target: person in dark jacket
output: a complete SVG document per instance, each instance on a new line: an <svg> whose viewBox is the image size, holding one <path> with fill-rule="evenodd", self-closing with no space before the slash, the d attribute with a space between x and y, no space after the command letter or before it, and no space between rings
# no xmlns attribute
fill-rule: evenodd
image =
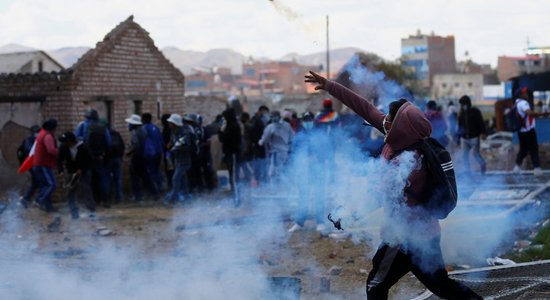
<svg viewBox="0 0 550 300"><path fill-rule="evenodd" d="M17 151L18 161L22 164L29 154L41 128L37 125L33 125L30 129L30 135L24 139L22 143L19 147ZM29 171L31 177L30 180L30 184L27 190L20 200L21 205L27 209L31 198L35 193L38 189L39 183L39 179L35 171L31 168Z"/></svg>
<svg viewBox="0 0 550 300"><path fill-rule="evenodd" d="M138 202L142 200L142 184L148 187L152 195L156 194L152 183L150 182L144 157L145 138L148 136L146 131L142 126L141 116L133 114L125 120L129 125L129 129L131 132L131 140L130 147L126 155L131 157L130 162L130 178L132 185L132 189L134 201Z"/></svg>
<svg viewBox="0 0 550 300"><path fill-rule="evenodd" d="M241 129L236 117L235 112L232 108L224 110L222 114L224 119L224 123L220 129L218 135L219 139L222 144L223 160L228 169L230 186L232 191L234 190L238 179L237 171L239 170L238 165L240 161L241 147L241 142L242 136Z"/></svg>
<svg viewBox="0 0 550 300"><path fill-rule="evenodd" d="M444 263L440 246L440 226L438 220L419 204L426 198L424 190L428 181L426 167L420 161L420 155L417 150L403 151L430 135L432 130L430 123L420 109L404 99L392 102L389 107L389 114L385 115L366 99L338 83L328 80L313 71L304 77L306 82L315 84L315 90L323 89L339 100L385 135L381 157L389 162L389 168L399 168L400 164L410 163L405 154L412 156L414 164L405 183L403 191L383 202L385 221L381 229L382 243L373 258L373 267L368 277L366 290L368 299L387 299L389 290L400 278L410 271L431 291L438 296L447 299L483 299L467 287L449 278ZM392 190L387 190L391 196Z"/></svg>
<svg viewBox="0 0 550 300"><path fill-rule="evenodd" d="M165 204L169 205L184 201L185 197L189 197L189 191L190 193L188 178L187 174L192 164L191 157L191 152L194 151L196 142L195 139L195 135L191 126L183 123L182 118L179 114L171 114L167 121L171 129L171 137L169 141L166 145L173 163L174 171L172 178L172 190L168 194L164 200Z"/></svg>
<svg viewBox="0 0 550 300"><path fill-rule="evenodd" d="M110 189L114 194L114 202L119 203L123 200L122 181L121 170L123 157L125 152L125 144L123 139L119 132L107 125L111 136L111 143L108 148L107 155L108 168L108 172L110 180Z"/></svg>
<svg viewBox="0 0 550 300"><path fill-rule="evenodd" d="M82 180L87 171L91 168L92 160L87 148L84 146L82 141L77 141L75 134L69 131L62 134L59 139L61 143L59 149L59 154L57 159L58 171L60 175L64 178L64 186L71 215L73 219L78 219L79 217L78 207L76 201L76 193L78 186L82 186L85 199L85 204L92 214L95 210L95 203L92 196L92 192L90 188L90 184Z"/></svg>
<svg viewBox="0 0 550 300"><path fill-rule="evenodd" d="M147 135L145 143L144 156L147 172L152 188L152 196L154 201L158 196L158 194L162 188L162 178L160 172L160 166L162 158L163 148L163 141L161 132L157 125L152 123L152 115L149 113L145 113L141 115L142 128L146 131Z"/></svg>
<svg viewBox="0 0 550 300"><path fill-rule="evenodd" d="M164 158L163 162L165 175L167 183L168 190L172 190L172 178L174 171L173 158L172 160L171 154L167 146L170 142L171 138L171 130L169 122L167 121L171 115L169 114L165 114L161 116L162 128L162 135L164 150Z"/></svg>
<svg viewBox="0 0 550 300"><path fill-rule="evenodd" d="M469 96L465 95L459 99L460 109L458 120L460 142L463 153L464 168L466 172L470 172L469 154L471 150L474 157L479 164L481 174L485 173L486 167L486 163L480 153L480 139L483 134L485 134L485 126L481 112L477 107L472 106L471 100Z"/></svg>
<svg viewBox="0 0 550 300"><path fill-rule="evenodd" d="M267 159L267 152L265 146L259 145L259 142L270 118L269 115L269 107L262 105L254 115L247 123L250 145L249 145L252 157L252 162L253 174L256 182L259 183L265 182L267 179L268 164Z"/></svg>

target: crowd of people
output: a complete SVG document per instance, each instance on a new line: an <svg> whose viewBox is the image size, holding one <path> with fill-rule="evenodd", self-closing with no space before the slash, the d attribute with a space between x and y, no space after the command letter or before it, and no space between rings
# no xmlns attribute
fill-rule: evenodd
<svg viewBox="0 0 550 300"><path fill-rule="evenodd" d="M126 199L137 203L145 198L161 202L169 206L190 199L195 195L212 191L219 183L214 167L214 160L219 158L228 171L230 191L236 191L238 185L256 187L261 184L275 182L283 172L283 168L288 161L295 135L299 132L312 129L314 121L319 125L338 122L338 115L332 108L332 102L327 99L324 103L324 109L315 116L308 111L305 118L299 118L296 112L290 110L274 111L263 105L251 116L246 112L237 113L230 105L209 124L203 125L202 116L194 113L184 114L164 114L160 120L161 126L154 125L151 113L134 114L125 119L130 133L130 140L125 142L120 134L104 119L100 118L96 110L91 109L86 112L84 120L78 124L74 131L68 131L57 135L57 120L52 118L43 123L42 127L35 125L17 150L22 168L27 158L32 157L31 164L28 168L31 180L20 201L23 207L28 208L33 203L46 212L58 211L52 203L51 198L57 186L62 186L73 218L77 219L80 215L76 199L78 195L82 195L82 202L92 217L98 205L108 208ZM131 197L124 197L122 178L122 167L129 167L129 174ZM221 157L213 157L210 144L214 138L221 144Z"/></svg>
<svg viewBox="0 0 550 300"><path fill-rule="evenodd" d="M90 213L94 214L97 204L107 208L125 199L123 189L121 172L123 167L129 168L131 201L139 202L145 197L171 205L184 201L198 194L211 191L218 185L218 178L213 166L220 160L228 171L229 188L236 193L240 185L254 187L267 183L275 183L284 176L285 168L295 144L312 144L310 131L322 132L326 139L316 138L316 149L323 149L323 156L314 153L320 150L310 149L306 158L316 158L315 165L320 166L333 159L329 154L334 151L334 142L330 140L335 128L342 128L341 116L334 110L332 100L324 98L321 111L314 113L307 111L301 114L289 109L272 111L264 104L252 115L230 106L206 126L199 114L164 114L160 121L160 127L154 124L152 114L132 115L125 119L132 137L127 141L92 109L87 111L84 119L75 129L56 136L57 121L49 118L41 127L32 125L30 134L22 143L18 150L18 156L22 164L35 143L33 164L29 171L31 179L29 187L21 198L21 203L26 209L36 193L35 203L46 212L56 211L50 199L57 185L56 178L61 180L73 219L79 217L76 196L80 186L83 203ZM431 124L433 131L430 135L445 147L461 147L463 171L470 172L469 155L473 155L482 174L486 169L486 163L480 153L480 140L488 133L480 110L472 104L471 99L465 95L459 99L459 109L450 101L445 109L434 100L427 101L424 115ZM517 94L517 102L526 127L520 131L520 147L514 171L518 171L525 156L530 154L537 174L541 173L533 117L549 113L535 113L526 106L527 90ZM370 155L379 155L385 140L385 132L371 128L370 141L360 141L377 145ZM221 158L211 151L211 143L215 139L221 143ZM304 213L302 208L291 231L303 227ZM317 219L322 218L322 205L317 205Z"/></svg>

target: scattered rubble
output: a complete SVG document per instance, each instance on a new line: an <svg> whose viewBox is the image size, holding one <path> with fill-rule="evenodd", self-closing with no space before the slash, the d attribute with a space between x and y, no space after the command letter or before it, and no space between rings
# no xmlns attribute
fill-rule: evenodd
<svg viewBox="0 0 550 300"><path fill-rule="evenodd" d="M488 265L492 266L505 265L509 265L516 264L515 262L509 259L504 259L497 256L498 257L492 258L487 258L486 261Z"/></svg>
<svg viewBox="0 0 550 300"><path fill-rule="evenodd" d="M327 274L334 275L340 275L341 271L342 273L342 268L338 266L332 266L327 272Z"/></svg>
<svg viewBox="0 0 550 300"><path fill-rule="evenodd" d="M105 227L101 227L97 229L96 233L100 236L109 236L114 235L114 233L113 231L108 229Z"/></svg>
<svg viewBox="0 0 550 300"><path fill-rule="evenodd" d="M61 224L61 217L57 216L51 223L47 225L47 228L49 232L59 232Z"/></svg>

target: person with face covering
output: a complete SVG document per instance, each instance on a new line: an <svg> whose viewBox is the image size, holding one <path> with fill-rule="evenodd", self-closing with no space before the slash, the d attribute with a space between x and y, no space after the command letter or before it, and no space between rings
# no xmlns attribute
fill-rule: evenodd
<svg viewBox="0 0 550 300"><path fill-rule="evenodd" d="M381 228L382 242L373 258L373 267L368 276L366 290L368 299L387 299L389 290L400 278L410 271L434 294L445 299L482 299L479 295L460 283L449 278L444 263L440 246L440 226L438 220L429 213L421 204L428 195L424 192L427 182L427 170L420 160L420 154L413 149L417 165L410 173L401 198L383 202L385 220ZM399 166L401 155L407 148L430 136L432 129L430 123L420 109L403 98L389 104L389 112L386 116L370 102L351 90L314 72L310 71L305 77L305 82L315 84L315 90L325 90L385 135L381 157L392 165ZM393 201L397 201L398 205L389 205Z"/></svg>
<svg viewBox="0 0 550 300"><path fill-rule="evenodd" d="M270 161L268 173L272 181L278 177L281 173L284 165L286 164L291 148L292 141L294 133L289 123L282 120L281 115L279 111L273 111L271 114L271 122L265 129L260 140L258 141L258 145L267 147Z"/></svg>

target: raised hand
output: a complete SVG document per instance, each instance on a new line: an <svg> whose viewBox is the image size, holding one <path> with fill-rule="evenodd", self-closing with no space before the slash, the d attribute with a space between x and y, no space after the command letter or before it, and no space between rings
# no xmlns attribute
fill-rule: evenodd
<svg viewBox="0 0 550 300"><path fill-rule="evenodd" d="M308 72L310 73L305 75L305 80L303 80L307 83L311 83L316 84L315 89L315 90L324 89L327 81L327 79L320 75L312 71L310 71Z"/></svg>

